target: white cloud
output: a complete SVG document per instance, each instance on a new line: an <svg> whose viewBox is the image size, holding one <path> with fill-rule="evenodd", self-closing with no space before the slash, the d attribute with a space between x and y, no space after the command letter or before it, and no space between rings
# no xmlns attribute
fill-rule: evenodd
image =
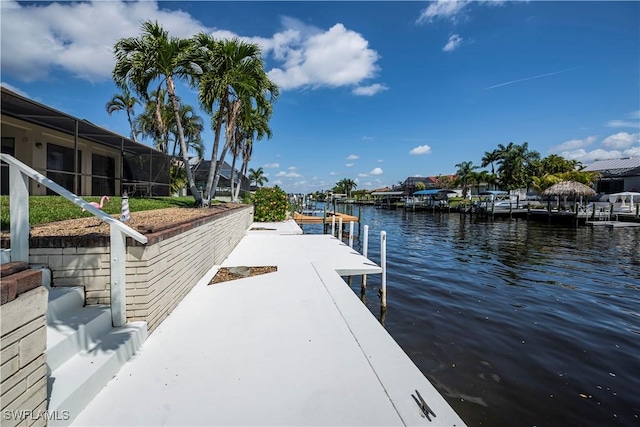
<svg viewBox="0 0 640 427"><path fill-rule="evenodd" d="M389 89L386 86L378 83L367 86L359 86L353 89L352 93L356 95L367 96L372 96L380 92Z"/></svg>
<svg viewBox="0 0 640 427"><path fill-rule="evenodd" d="M359 159L359 156L354 154L352 154L348 156L347 155L346 160L355 160Z"/></svg>
<svg viewBox="0 0 640 427"><path fill-rule="evenodd" d="M277 185L280 186L284 183L283 182L282 180L276 180L272 182L273 185Z"/></svg>
<svg viewBox="0 0 640 427"><path fill-rule="evenodd" d="M298 169L299 168L295 166L292 166L288 167L288 169L289 170L293 171Z"/></svg>
<svg viewBox="0 0 640 427"><path fill-rule="evenodd" d="M219 38L237 37L260 45L265 56L271 56L277 65L268 74L281 90L307 87L321 87L360 86L366 80L374 77L379 70L377 53L363 36L339 23L325 31L308 25L294 18L284 17L280 19L284 29L268 37L244 37L222 28L207 28L195 17L186 12L164 8L163 2L151 1L113 1L38 3L23 5L11 0L2 0L0 4L2 19L1 58L3 73L27 82L50 79L56 71L66 71L79 78L94 82L109 80L114 66L113 47L117 39L140 36L140 23L147 20L158 21L173 37L189 37L202 31ZM374 84L357 89L371 94L384 89L383 85Z"/></svg>
<svg viewBox="0 0 640 427"><path fill-rule="evenodd" d="M345 164L345 167L353 167L354 165L354 163L349 163Z"/></svg>
<svg viewBox="0 0 640 427"><path fill-rule="evenodd" d="M33 4L24 6L14 1L1 1L2 27L1 52L2 72L26 82L48 79L55 70L64 70L79 78L91 81L109 80L114 64L113 47L117 39L139 35L141 22L147 20L157 20L172 36L187 37L206 29L201 23L185 12L164 9L155 1L128 2L123 1Z"/></svg>
<svg viewBox="0 0 640 427"><path fill-rule="evenodd" d="M368 173L371 175L375 175L374 176L378 175L382 175L384 173L382 169L378 167L377 167Z"/></svg>
<svg viewBox="0 0 640 427"><path fill-rule="evenodd" d="M602 142L602 146L607 148L618 149L622 149L630 147L632 145L640 142L640 133L630 134L626 132L620 132L605 138Z"/></svg>
<svg viewBox="0 0 640 427"><path fill-rule="evenodd" d="M436 18L450 19L454 21L458 20L464 8L470 3L469 1L449 0L438 0L438 1L430 3L428 7L421 12L419 17L416 23L431 22Z"/></svg>
<svg viewBox="0 0 640 427"><path fill-rule="evenodd" d="M415 147L409 151L409 154L414 155L430 154L431 150L430 146L425 144L420 146Z"/></svg>
<svg viewBox="0 0 640 427"><path fill-rule="evenodd" d="M463 40L464 39L457 34L454 34L449 37L448 41L444 47L441 49L446 52L450 52L454 50L459 47Z"/></svg>
<svg viewBox="0 0 640 427"><path fill-rule="evenodd" d="M607 122L606 126L615 128L624 127L636 127L636 129L639 125L639 123L637 122L621 120L611 120Z"/></svg>
<svg viewBox="0 0 640 427"><path fill-rule="evenodd" d="M283 66L274 68L268 72L269 77L283 90L307 87L335 87L357 85L364 80L375 76L379 68L376 63L380 57L376 51L369 48L368 41L360 34L346 28L342 23L338 23L326 31L304 32L296 30L274 35L274 40L278 38L282 39L281 43L276 43L273 50L275 58L284 62ZM289 23L298 21L290 19Z"/></svg>
<svg viewBox="0 0 640 427"><path fill-rule="evenodd" d="M634 111L625 115L626 119L624 120L611 120L605 124L609 127L618 128L623 127L640 128L640 110Z"/></svg>
<svg viewBox="0 0 640 427"><path fill-rule="evenodd" d="M561 152L560 155L566 159L571 160L575 160L579 161L584 164L588 164L593 162L597 160L601 160L616 159L624 156L621 151L613 150L609 151L601 149L598 149L587 152L586 150L582 149L575 149L577 150L567 151Z"/></svg>
<svg viewBox="0 0 640 427"><path fill-rule="evenodd" d="M370 136L366 136L366 135L362 137L362 140L373 140L374 138Z"/></svg>
<svg viewBox="0 0 640 427"><path fill-rule="evenodd" d="M331 171L329 174L331 176L335 176L341 174L340 172Z"/></svg>
<svg viewBox="0 0 640 427"><path fill-rule="evenodd" d="M264 165L263 164L263 168L279 168L280 166L280 164L278 163L269 163Z"/></svg>
<svg viewBox="0 0 640 427"><path fill-rule="evenodd" d="M378 163L382 163L385 161L383 159L379 159L378 162Z"/></svg>
<svg viewBox="0 0 640 427"><path fill-rule="evenodd" d="M595 142L597 138L596 136L590 136L583 139L573 139L562 143L557 146L551 148L550 150L551 152L570 151L589 146Z"/></svg>
<svg viewBox="0 0 640 427"><path fill-rule="evenodd" d="M357 177L367 177L368 175L369 174L361 173L357 175L359 176Z"/></svg>
<svg viewBox="0 0 640 427"><path fill-rule="evenodd" d="M274 176L278 177L297 178L303 176L295 172L290 172L280 171Z"/></svg>

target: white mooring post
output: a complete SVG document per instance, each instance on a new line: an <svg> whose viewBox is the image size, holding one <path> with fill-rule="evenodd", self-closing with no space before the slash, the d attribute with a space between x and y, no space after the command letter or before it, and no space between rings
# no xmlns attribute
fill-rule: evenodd
<svg viewBox="0 0 640 427"><path fill-rule="evenodd" d="M387 306L386 295L386 232L382 230L380 234L381 244L381 266L382 270L381 301L381 308L385 311Z"/></svg>
<svg viewBox="0 0 640 427"><path fill-rule="evenodd" d="M352 249L353 248L354 238L353 240L354 226L354 222L352 221L350 221L349 238L349 245Z"/></svg>
<svg viewBox="0 0 640 427"><path fill-rule="evenodd" d="M341 242L342 240L342 235L343 221L341 216L339 219L338 236L338 238Z"/></svg>
<svg viewBox="0 0 640 427"><path fill-rule="evenodd" d="M126 236L119 230L115 226L110 226L110 259L111 275L110 298L111 305L112 323L114 327L120 327L126 325Z"/></svg>
<svg viewBox="0 0 640 427"><path fill-rule="evenodd" d="M365 224L364 228L363 245L363 250L362 254L366 259L368 255L368 236L369 226ZM362 280L362 286L361 284L362 291L366 290L367 275L363 273Z"/></svg>
<svg viewBox="0 0 640 427"><path fill-rule="evenodd" d="M332 215L331 230L331 234L334 238L335 236L335 215Z"/></svg>

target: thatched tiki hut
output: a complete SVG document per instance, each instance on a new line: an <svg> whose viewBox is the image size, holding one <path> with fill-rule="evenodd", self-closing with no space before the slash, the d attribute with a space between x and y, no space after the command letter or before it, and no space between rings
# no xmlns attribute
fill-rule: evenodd
<svg viewBox="0 0 640 427"><path fill-rule="evenodd" d="M558 196L558 206L559 204L559 198L563 197L566 204L567 198L571 198L575 204L579 196L581 202L583 197L588 197L593 196L597 193L590 187L581 183L573 181L562 181L556 184L555 184L543 191L542 195L549 196Z"/></svg>

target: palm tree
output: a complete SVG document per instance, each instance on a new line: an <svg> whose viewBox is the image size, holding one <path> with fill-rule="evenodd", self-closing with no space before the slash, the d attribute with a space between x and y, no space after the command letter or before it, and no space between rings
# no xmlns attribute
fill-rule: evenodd
<svg viewBox="0 0 640 427"><path fill-rule="evenodd" d="M473 172L478 166L474 166L472 161L465 161L455 165L456 168L458 168L456 172L457 178L458 183L463 187L463 197L467 196L469 189L469 184L471 181L473 176Z"/></svg>
<svg viewBox="0 0 640 427"><path fill-rule="evenodd" d="M202 198L197 190L192 172L189 163L188 153L181 121L179 103L176 93L175 80L184 78L191 79L200 71L192 59L194 52L192 48L193 44L190 40L169 37L168 33L157 22L145 21L142 25L142 35L138 37L123 38L117 41L114 47L116 62L112 75L115 82L120 88L132 87L140 96L146 96L150 83L156 83L160 87L164 85L173 109L179 142L190 188L197 205L202 205Z"/></svg>
<svg viewBox="0 0 640 427"><path fill-rule="evenodd" d="M251 182L255 183L256 186L260 186L264 185L264 183L268 182L268 178L266 176L262 167L260 167L256 169L250 168L249 171L249 175L248 177Z"/></svg>
<svg viewBox="0 0 640 427"><path fill-rule="evenodd" d="M345 178L336 183L336 189L341 193L347 194L347 198L351 198L351 191L356 188L357 188L357 184L353 180L348 178Z"/></svg>
<svg viewBox="0 0 640 427"><path fill-rule="evenodd" d="M529 151L527 141L521 145L517 145L510 142L506 147L499 144L500 155L499 166L498 170L501 187L506 190L513 190L521 188L527 188L533 183L533 176L536 176L536 167L541 155L536 151Z"/></svg>
<svg viewBox="0 0 640 427"><path fill-rule="evenodd" d="M237 136L235 141L237 145L237 150L242 157L242 165L240 173L241 177L245 176L247 172L248 164L251 158L254 140L260 140L266 137L271 139L272 133L268 125L268 120L270 117L270 112L266 113L262 113L257 109L252 108L249 113L241 116L241 121L236 125L237 132ZM234 200L238 200L242 177L238 183L235 194ZM234 153L234 162L235 160L235 151Z"/></svg>
<svg viewBox="0 0 640 427"><path fill-rule="evenodd" d="M494 163L498 161L500 158L500 151L498 150L494 150L490 152L485 152L485 154L482 159L481 167L485 167L489 165L491 165L491 174L495 174Z"/></svg>
<svg viewBox="0 0 640 427"><path fill-rule="evenodd" d="M134 106L139 103L138 99L131 95L129 89L125 87L121 94L116 94L105 104L105 108L110 117L114 111L126 111L128 122L130 126L131 134L133 141L137 143L136 134L134 128L132 116L134 113Z"/></svg>
<svg viewBox="0 0 640 427"><path fill-rule="evenodd" d="M210 169L204 196L208 202L215 192L226 153L230 147L234 133L232 121L237 120L236 114L240 114L243 103L262 110L270 111L272 102L278 94L277 86L269 80L265 72L260 48L257 44L247 43L236 38L223 40L216 40L208 34L202 33L195 36L194 42L199 53L198 62L204 71L198 80L199 98L204 109L214 117L214 138ZM219 158L218 153L222 126L226 119L226 141ZM233 106L237 108L231 112ZM240 100L240 105L235 102Z"/></svg>

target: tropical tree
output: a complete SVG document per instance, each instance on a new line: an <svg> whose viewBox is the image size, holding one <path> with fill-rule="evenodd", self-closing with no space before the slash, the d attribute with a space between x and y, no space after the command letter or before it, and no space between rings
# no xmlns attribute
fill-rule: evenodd
<svg viewBox="0 0 640 427"><path fill-rule="evenodd" d="M469 191L469 183L472 182L473 175L473 171L479 167L474 166L472 161L465 161L455 165L456 168L458 168L456 172L456 180L458 184L462 186L463 192L463 197L466 197Z"/></svg>
<svg viewBox="0 0 640 427"><path fill-rule="evenodd" d="M126 111L128 122L130 127L131 135L134 142L137 142L136 133L134 128L132 116L135 114L134 109L135 105L139 103L138 99L131 95L129 90L126 86L120 94L116 94L105 104L105 108L110 117L114 111Z"/></svg>
<svg viewBox="0 0 640 427"><path fill-rule="evenodd" d="M567 172L571 172L582 167L582 165L579 161L573 160L566 160L561 156L554 154L552 154L544 158L539 161L539 165L541 174L557 174Z"/></svg>
<svg viewBox="0 0 640 427"><path fill-rule="evenodd" d="M491 165L491 174L495 174L495 170L494 165L500 158L501 154L499 150L494 150L490 152L485 152L485 153L482 159L481 167L485 167L489 165Z"/></svg>
<svg viewBox="0 0 640 427"><path fill-rule="evenodd" d="M347 194L347 197L351 198L351 191L357 187L357 184L353 180L348 178L344 178L336 183L335 189L337 193L346 194Z"/></svg>
<svg viewBox="0 0 640 427"><path fill-rule="evenodd" d="M536 165L540 158L539 152L528 150L528 143L526 142L521 145L513 144L511 141L506 147L500 144L498 149L500 154L498 172L500 185L505 190L513 190L523 188L527 188L532 184L534 175L536 177Z"/></svg>
<svg viewBox="0 0 640 427"><path fill-rule="evenodd" d="M237 131L237 137L235 142L238 146L237 151L239 151L242 158L242 165L240 173L241 177L246 176L248 165L252 155L254 141L263 139L264 137L271 138L272 132L268 125L268 121L270 116L270 112L261 112L257 109L252 108L249 114L243 115L236 127ZM236 190L234 199L238 200L241 181L239 181ZM234 153L234 161L235 159L235 151Z"/></svg>
<svg viewBox="0 0 640 427"><path fill-rule="evenodd" d="M175 79L187 79L191 80L201 71L193 60L194 51L192 41L168 36L168 32L163 29L157 22L145 21L142 25L142 33L140 37L131 37L118 40L114 47L116 63L112 75L115 82L120 88L133 88L138 95L147 97L148 88L152 83L158 87L164 86L169 98L173 110L179 142L189 185L197 205L202 205L202 199L195 185L193 174L189 165L188 151L185 140L180 114L179 101L176 94Z"/></svg>
<svg viewBox="0 0 640 427"><path fill-rule="evenodd" d="M247 104L262 111L271 111L271 103L278 94L277 86L269 80L265 72L260 48L257 44L247 43L236 38L223 40L217 40L205 33L199 33L194 39L199 63L203 71L198 80L199 99L203 107L213 118L214 138L210 169L204 194L205 203L209 202L215 192L226 153L233 141L234 133L234 122L238 119L237 115L246 110L242 104ZM226 120L225 144L218 158L219 145L222 127Z"/></svg>
<svg viewBox="0 0 640 427"><path fill-rule="evenodd" d="M256 186L263 186L268 180L267 176L266 176L262 167L260 167L256 169L250 168L248 177L250 181L250 182L255 183Z"/></svg>

